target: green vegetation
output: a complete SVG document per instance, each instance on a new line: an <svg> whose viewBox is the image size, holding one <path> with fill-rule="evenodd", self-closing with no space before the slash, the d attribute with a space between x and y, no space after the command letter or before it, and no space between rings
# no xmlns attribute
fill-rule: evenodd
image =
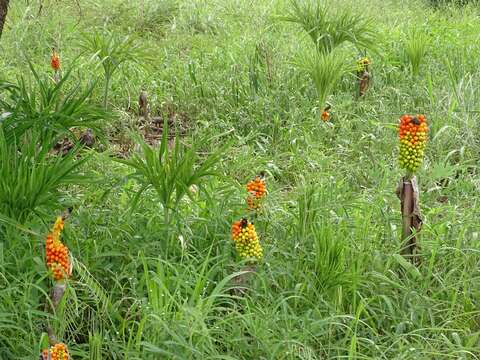
<svg viewBox="0 0 480 360"><path fill-rule="evenodd" d="M0 43L0 329L0 360L37 359L47 342L46 323L50 324L75 360L124 359L475 359L480 359L480 171L480 46L477 40L480 27L480 11L474 2L430 6L438 1L342 0L318 4L309 0L242 1L124 0L82 1L12 1ZM426 114L430 138L418 176L424 224L419 236L421 265L416 266L400 255L402 222L395 186L404 172L398 164L398 119L404 114ZM230 234L232 224L247 213L245 184L264 170L268 192L254 223L264 252L242 294L233 290L248 264L237 256ZM53 282L45 264L45 239L55 220L67 208L73 209L61 235L72 256L73 272L61 304L53 313L45 309ZM357 99L356 60L367 49L373 81L364 97ZM55 83L49 59L54 47L61 58L60 80ZM137 100L142 89L148 94L150 116L139 117ZM330 122L320 121L317 110L328 101L333 104ZM78 134L88 128L97 136L91 148L80 141ZM67 154L57 152L58 144L68 140L73 144Z"/></svg>
<svg viewBox="0 0 480 360"><path fill-rule="evenodd" d="M420 66L424 60L427 55L428 51L428 37L418 29L414 28L407 36L405 43L405 52L408 59L410 63L411 69L413 75L418 75L420 70Z"/></svg>

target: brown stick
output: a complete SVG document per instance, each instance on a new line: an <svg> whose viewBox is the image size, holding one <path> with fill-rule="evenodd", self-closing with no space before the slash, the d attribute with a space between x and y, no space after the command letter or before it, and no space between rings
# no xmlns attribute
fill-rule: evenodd
<svg viewBox="0 0 480 360"><path fill-rule="evenodd" d="M139 103L139 116L141 116L145 117L145 120L149 120L148 100L147 92L142 90L140 93L139 98L138 105Z"/></svg>
<svg viewBox="0 0 480 360"><path fill-rule="evenodd" d="M370 77L367 66L361 73L360 71L358 75L359 87L359 97L363 97L366 93L369 87Z"/></svg>
<svg viewBox="0 0 480 360"><path fill-rule="evenodd" d="M9 2L9 0L0 0L0 37L1 37L3 30L8 10Z"/></svg>
<svg viewBox="0 0 480 360"><path fill-rule="evenodd" d="M411 177L403 177L400 182L397 188L397 195L401 201L402 223L402 243L401 254L410 259L414 264L419 264L420 260L418 254L420 247L418 243L417 234L421 231L422 221L419 205L419 194L417 182L415 176Z"/></svg>

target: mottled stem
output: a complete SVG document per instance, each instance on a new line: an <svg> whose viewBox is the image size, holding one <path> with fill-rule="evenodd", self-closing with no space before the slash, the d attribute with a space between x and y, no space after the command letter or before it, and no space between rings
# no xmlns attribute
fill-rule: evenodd
<svg viewBox="0 0 480 360"><path fill-rule="evenodd" d="M52 306L51 309L51 313L55 313L64 295L66 288L66 284L64 283L55 283L51 291L50 296ZM50 345L55 345L58 341L53 328L49 325L48 324L47 331Z"/></svg>
<svg viewBox="0 0 480 360"><path fill-rule="evenodd" d="M422 221L419 206L419 194L415 176L408 174L402 178L397 189L397 194L401 202L402 224L402 243L401 254L409 259L414 263L418 264L419 260L418 256L419 246L417 236L421 229Z"/></svg>
<svg viewBox="0 0 480 360"><path fill-rule="evenodd" d="M244 296L247 292L247 286L252 276L256 271L256 264L247 264L241 269L242 273L232 279L235 286L231 289L232 295L240 296Z"/></svg>

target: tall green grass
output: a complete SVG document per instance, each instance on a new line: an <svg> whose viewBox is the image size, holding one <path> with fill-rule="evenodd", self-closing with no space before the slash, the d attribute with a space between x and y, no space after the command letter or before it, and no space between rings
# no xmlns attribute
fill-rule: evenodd
<svg viewBox="0 0 480 360"><path fill-rule="evenodd" d="M327 101L328 96L332 93L335 87L342 77L348 70L348 66L341 52L333 52L326 54L320 54L316 52L307 52L302 55L299 61L299 68L303 69L310 77L313 81L317 96L319 108L323 108Z"/></svg>
<svg viewBox="0 0 480 360"><path fill-rule="evenodd" d="M311 39L320 53L328 53L345 43L349 43L355 46L359 49L374 49L377 45L378 37L372 20L366 17L352 11L346 7L337 7L333 2L314 0L291 0L288 14L280 18L284 20L301 26Z"/></svg>
<svg viewBox="0 0 480 360"><path fill-rule="evenodd" d="M55 123L55 137L63 137L72 119L104 124L97 115L76 116L63 124L55 105L42 107L35 79L29 75L22 51L28 55L40 77L49 74L48 59L54 42L66 67L76 58L79 66L64 83L54 104L61 104L78 79L91 80L103 75L102 58L94 57L100 71L92 65L93 52L78 48L79 34L104 27L120 39L133 36L154 55L155 61L147 67L124 61L110 79L107 114L115 116L118 132L111 142L129 134L139 121L133 111L140 88L147 88L153 117L160 115L189 129L169 146L139 146L130 159L141 171L112 160L110 151L89 153L90 158L68 176L81 176L85 170L95 178L95 183L48 182L50 191L21 222L12 219L26 203L23 197L43 188L43 179L57 178L57 161L63 171L85 157L63 159L51 153L40 157L43 148L30 130L20 139L4 141L1 164L6 201L0 202L10 216L0 215L0 359L36 359L45 341L44 323L52 322L76 359L401 359L477 359L480 342L478 299L479 265L478 136L480 132L475 83L478 77L477 9L448 7L433 11L424 2L342 1L329 3L327 23L346 8L371 22L383 40L376 43L380 56L375 58L372 94L360 102L354 101L355 83L348 72L335 83L334 126L319 126L317 114L312 111L312 78L292 63L308 48L319 54L308 34L306 44L293 27L270 16L291 6L291 2L181 1L162 18L155 10L165 2L108 0L101 2L67 2L45 1L41 16L36 16L39 2L11 2L10 17L1 40L0 70L5 82L20 87L22 74L29 97L35 93L35 113ZM399 257L400 206L393 190L401 174L396 164L397 133L394 126L401 113L425 112L432 125L430 141L420 184L425 223L420 237L422 265L416 269ZM233 279L244 264L237 261L229 232L231 223L245 213L245 182L263 169L266 173L268 191L263 212L255 223L265 253L242 298L232 295ZM43 258L44 237L54 217L65 205L74 207L62 237L74 257L74 273L63 310L51 316L43 311L50 286ZM422 58L418 77L405 76L403 34L409 33L413 23L429 35L428 55ZM353 62L356 44L347 39L326 55L331 63ZM195 183L204 189L188 197L188 178L202 172L202 165L218 152L211 166L219 176L197 177ZM3 114L18 105L17 118L27 111L5 89L0 95L1 122L14 120ZM83 104L96 107L104 101L104 82L97 83ZM163 193L169 193L171 227L166 235ZM168 235L176 251L168 251L164 245ZM44 79L51 92L56 85ZM137 196L144 185L150 188Z"/></svg>
<svg viewBox="0 0 480 360"><path fill-rule="evenodd" d="M417 29L413 29L408 33L407 38L405 44L405 53L410 64L411 70L413 75L418 75L420 71L420 67L424 60L427 55L428 41L428 35L421 31Z"/></svg>

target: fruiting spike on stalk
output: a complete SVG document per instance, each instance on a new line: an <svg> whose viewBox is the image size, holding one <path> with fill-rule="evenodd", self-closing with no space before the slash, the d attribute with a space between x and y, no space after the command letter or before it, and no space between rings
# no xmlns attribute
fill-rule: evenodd
<svg viewBox="0 0 480 360"><path fill-rule="evenodd" d="M235 242L236 249L238 254L243 258L251 258L257 260L261 259L263 256L263 250L260 244L254 225L244 218L240 220L233 223L231 231L232 240Z"/></svg>
<svg viewBox="0 0 480 360"><path fill-rule="evenodd" d="M357 73L361 73L366 70L368 70L368 65L370 65L370 61L368 57L366 57L359 59L357 62Z"/></svg>
<svg viewBox="0 0 480 360"><path fill-rule="evenodd" d="M55 281L63 280L71 276L71 272L70 261L68 248L60 241L60 236L64 226L64 222L63 218L58 216L51 231L46 238L46 260L47 266L52 272Z"/></svg>
<svg viewBox="0 0 480 360"><path fill-rule="evenodd" d="M258 210L261 206L261 201L264 197L266 193L266 185L265 180L263 176L260 175L255 177L252 181L248 182L246 188L249 194L246 200L247 204L249 210Z"/></svg>
<svg viewBox="0 0 480 360"><path fill-rule="evenodd" d="M331 109L331 105L329 104L328 103L322 111L321 115L321 119L325 122L329 120L330 119L330 115L329 110Z"/></svg>
<svg viewBox="0 0 480 360"><path fill-rule="evenodd" d="M67 346L63 343L58 343L48 348L50 349L43 349L41 359L44 360L70 360L70 358Z"/></svg>
<svg viewBox="0 0 480 360"><path fill-rule="evenodd" d="M50 64L53 70L56 72L60 70L60 58L58 54L55 49L56 48L52 48L52 52Z"/></svg>
<svg viewBox="0 0 480 360"><path fill-rule="evenodd" d="M370 80L371 76L368 67L371 61L366 57L362 58L357 61L357 74L359 89L359 94L358 92L359 97L361 97L365 95L369 87Z"/></svg>
<svg viewBox="0 0 480 360"><path fill-rule="evenodd" d="M403 115L400 119L400 123L398 128L400 145L399 158L400 167L406 169L410 175L414 174L418 169L423 159L426 144L428 137L428 128L425 116L423 115L412 116L408 115Z"/></svg>

